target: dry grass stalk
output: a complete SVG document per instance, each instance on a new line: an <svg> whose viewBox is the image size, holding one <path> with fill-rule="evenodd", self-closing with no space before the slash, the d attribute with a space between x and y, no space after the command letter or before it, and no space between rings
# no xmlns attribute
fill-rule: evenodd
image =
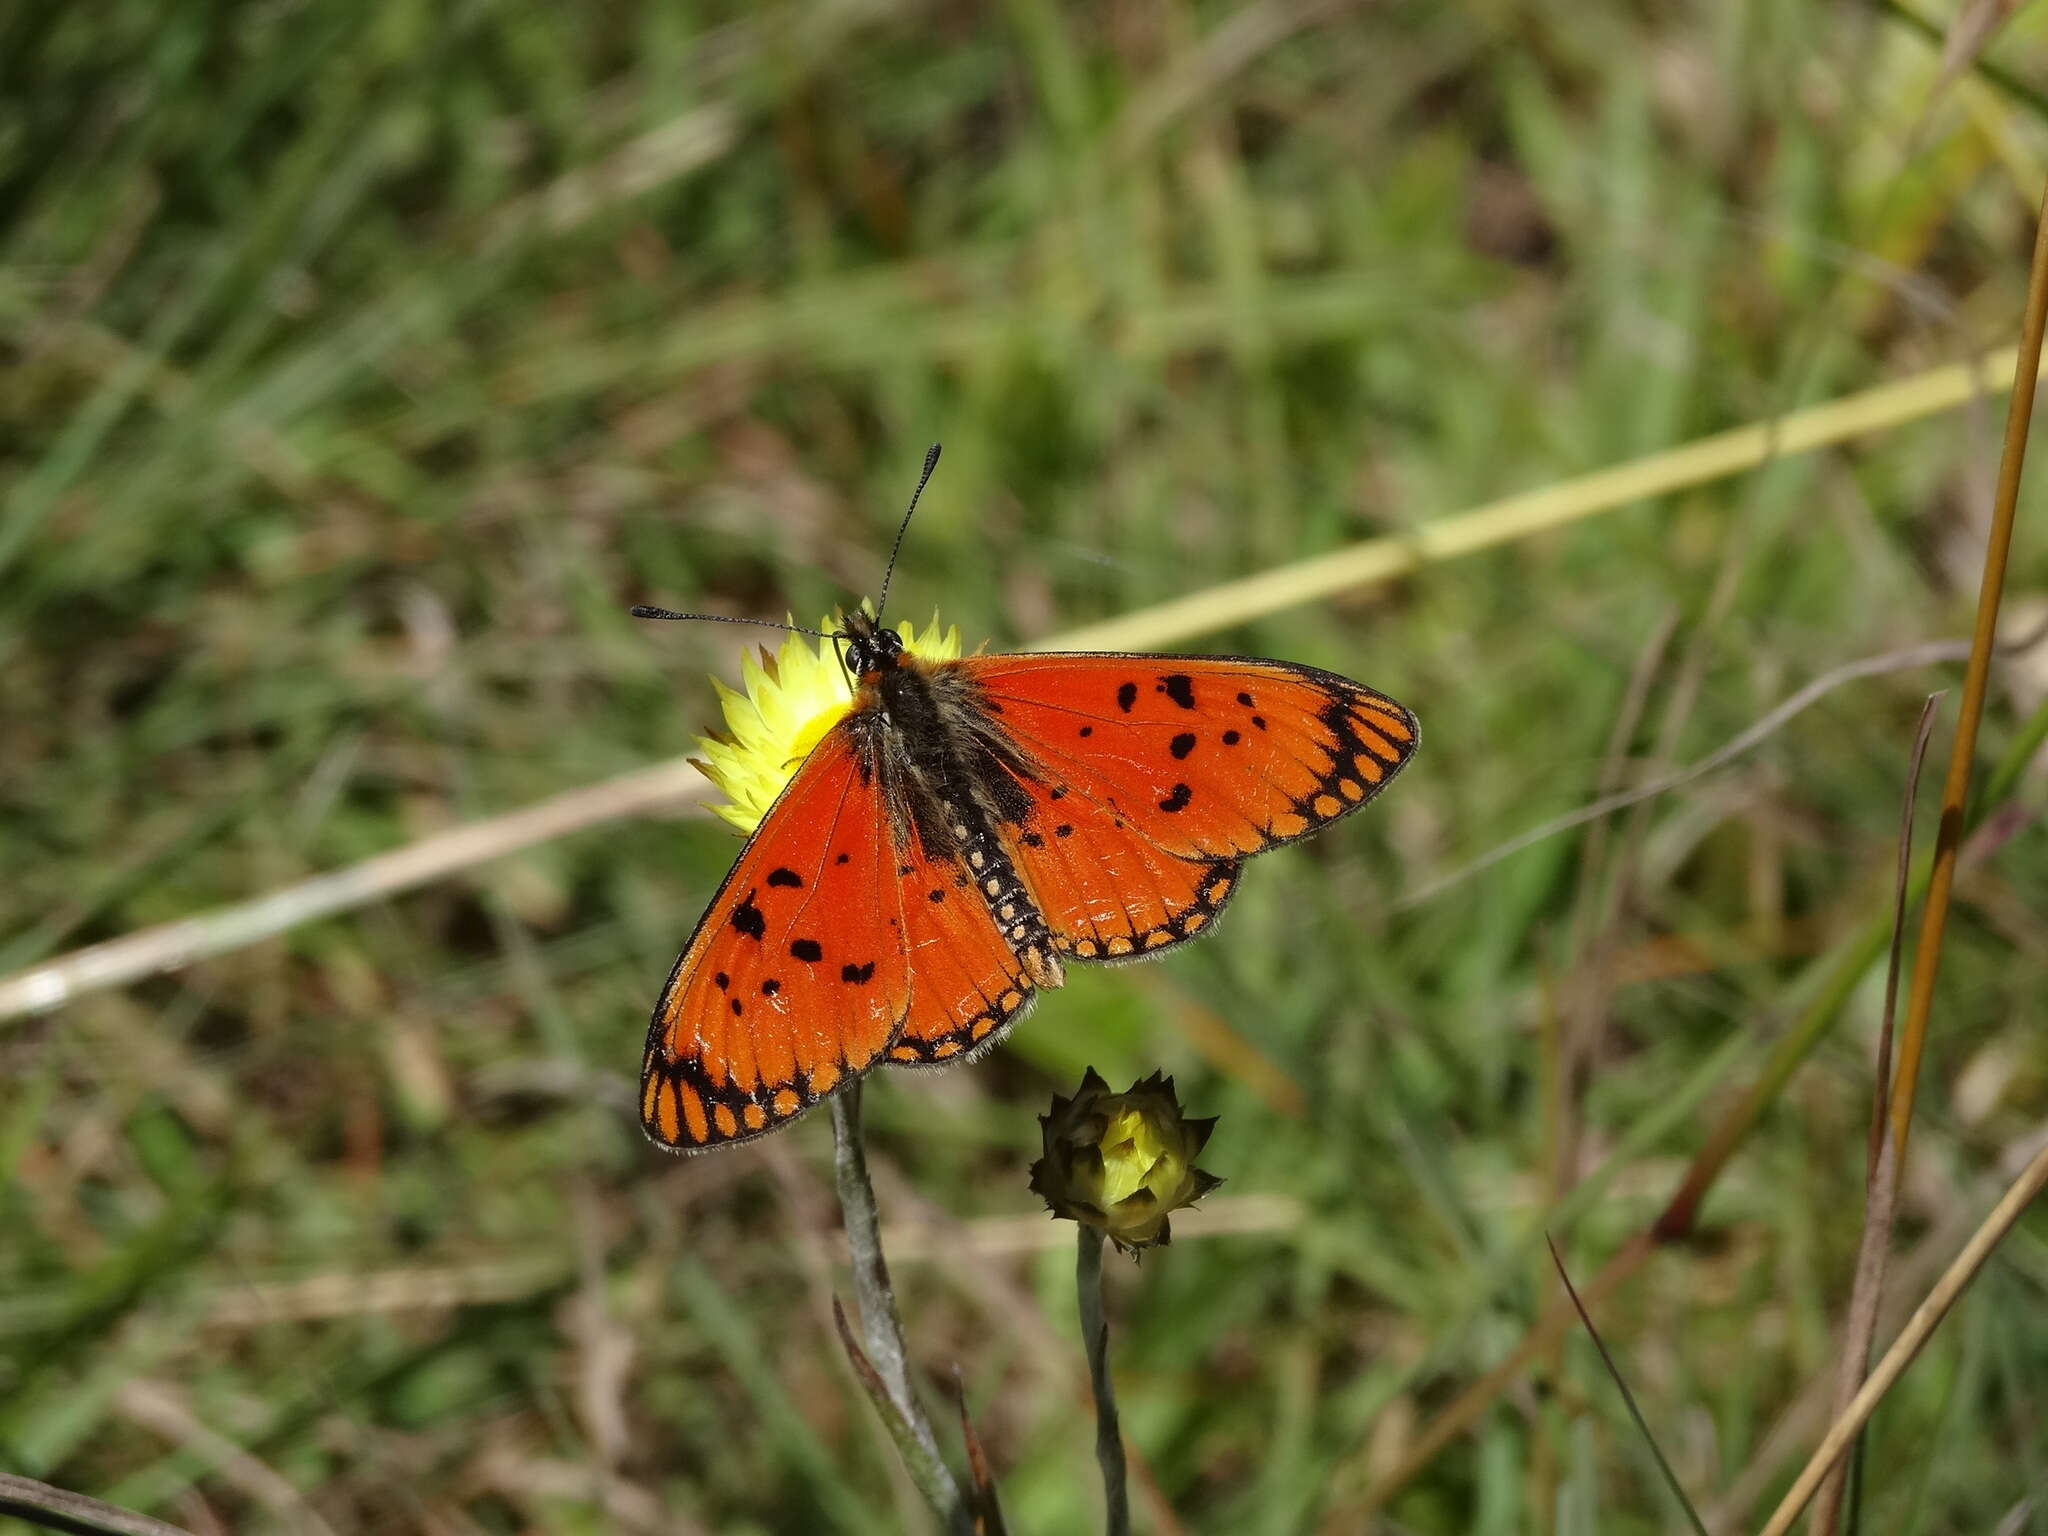
<svg viewBox="0 0 2048 1536"><path fill-rule="evenodd" d="M2029 1203L2048 1185L2048 1141L2044 1143L1917 1309L1846 1411L1837 1417L1820 1445L1761 1532L1761 1536L1783 1536L1804 1509L1821 1482L1850 1445L1880 1401L1905 1370Z"/></svg>
<svg viewBox="0 0 2048 1536"><path fill-rule="evenodd" d="M191 1536L190 1532L164 1522L22 1476L0 1472L0 1514L11 1514L40 1528L73 1532L104 1532L116 1536Z"/></svg>
<svg viewBox="0 0 2048 1536"><path fill-rule="evenodd" d="M701 774L685 761L677 760L563 793L513 813L456 827L333 872L291 885L254 899L103 942L0 979L0 1018L44 1012L83 994L185 966L264 940L310 921L358 908L591 826L678 807L703 799L709 789Z"/></svg>
<svg viewBox="0 0 2048 1536"><path fill-rule="evenodd" d="M1998 618L2048 314L2048 199L2044 199L2031 263L2020 350L2021 363L2015 374L1972 639L1937 831L1933 866L1916 949L1909 1003L1901 1032L1898 1067L1890 1105L1891 1134L1902 1168L1908 1149L1912 1114L1958 854L1961 845L1974 756L1985 703Z"/></svg>

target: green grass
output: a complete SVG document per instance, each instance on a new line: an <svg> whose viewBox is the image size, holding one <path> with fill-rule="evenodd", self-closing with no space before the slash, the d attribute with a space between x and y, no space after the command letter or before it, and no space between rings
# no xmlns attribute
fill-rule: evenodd
<svg viewBox="0 0 2048 1536"><path fill-rule="evenodd" d="M0 970L245 896L688 749L746 632L634 625L630 601L811 617L872 590L925 443L947 449L896 576L896 603L1007 645L1967 355L2014 332L2048 130L2031 101L1972 75L1930 106L1937 52L1874 5L1374 5L1298 20L1287 6L921 6L153 5L116 0L1 19ZM910 1218L907 1190L959 1222L1027 1214L1037 1113L1090 1062L1116 1082L1163 1065L1220 1128L1205 1160L1236 1195L1294 1196L1298 1228L1188 1240L1110 1278L1124 1422L1190 1532L1316 1531L1557 1295L1535 1226L1559 1175L1544 1086L1559 1031L1580 1042L1566 1185L1617 1157L1556 1235L1581 1281L1655 1210L1804 999L1808 965L1884 902L1912 719L1953 668L1853 684L1737 766L1607 827L1556 838L1414 908L1400 895L1597 791L1632 669L1662 625L1677 626L1623 749L1631 776L1701 757L1827 666L1968 628L1999 413L1988 404L1197 641L1336 667L1414 706L1424 753L1383 803L1312 846L1258 862L1221 936L1152 967L1080 975L979 1066L881 1081L866 1099L887 1218ZM208 1445L237 1445L342 1531L919 1530L919 1516L832 1338L817 1235L832 1223L823 1117L755 1149L671 1164L643 1144L629 1108L646 1007L736 843L704 817L603 829L0 1034L0 1464L206 1529L304 1529ZM1804 1384L1831 1371L1858 1228L1876 973L1713 1190L1699 1230L1598 1313L1678 1476L1704 1506L1735 1481ZM1958 889L1900 1241L1944 1259L2048 1110L2048 840L2031 824ZM2035 1212L1878 1415L1869 1448L1865 1530L1987 1532L2047 1478L2048 1218ZM898 1259L916 1366L963 1375L1017 1533L1085 1530L1097 1516L1065 1231L1037 1258ZM1585 1339L1576 1337L1391 1503L1387 1531L1675 1531L1678 1519ZM1199 999L1298 1085L1295 1113L1186 1026ZM2048 22L2024 12L1987 58L2022 81L2048 76ZM2040 700L2037 656L1993 689L1989 756ZM2048 579L2036 492L2025 493L2011 594L2025 605ZM1642 980L1649 944L1677 937L1708 959ZM167 1427L135 1383L170 1389L203 1434Z"/></svg>

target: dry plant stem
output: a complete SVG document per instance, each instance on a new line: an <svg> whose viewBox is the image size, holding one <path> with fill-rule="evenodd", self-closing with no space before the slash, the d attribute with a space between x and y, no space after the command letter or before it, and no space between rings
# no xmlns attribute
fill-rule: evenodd
<svg viewBox="0 0 2048 1536"><path fill-rule="evenodd" d="M1837 1418L1820 1445L1761 1532L1761 1536L1782 1536L1798 1517L1824 1477L1856 1437L1874 1409L1905 1370L2028 1204L2048 1185L2048 1141L2044 1143L1911 1317L1846 1411Z"/></svg>
<svg viewBox="0 0 2048 1536"><path fill-rule="evenodd" d="M954 1387L963 1444L968 1460L974 1536L1008 1536L992 1471L969 1411L964 1384L957 1363L954 1368Z"/></svg>
<svg viewBox="0 0 2048 1536"><path fill-rule="evenodd" d="M857 1079L829 1100L835 1157L835 1179L844 1221L862 1333L871 1370L909 1438L897 1437L909 1471L941 1517L964 1529L964 1511L957 1488L940 1455L936 1434L920 1405L909 1381L906 1346L881 1243L876 1204L862 1145L860 1120L862 1085Z"/></svg>
<svg viewBox="0 0 2048 1536"><path fill-rule="evenodd" d="M975 1521L967 1509L960 1504L949 1472L937 1457L926 1453L910 1420L904 1414L848 1324L843 1306L836 1296L832 1301L833 1322L848 1359L898 1452L910 1478L936 1514L944 1521L951 1536L976 1536Z"/></svg>
<svg viewBox="0 0 2048 1536"><path fill-rule="evenodd" d="M1425 564L1459 557L1639 501L1740 473L1772 460L1850 440L1955 408L2011 381L2018 354L2009 349L1972 364L1955 364L1517 496L1431 521L1409 532L1372 540L1037 642L1036 649L1151 648L1412 572ZM308 921L363 906L573 831L701 798L708 786L681 760L564 793L517 812L464 826L252 900L130 934L0 978L0 1019L43 1012L81 994L171 970L275 936Z"/></svg>
<svg viewBox="0 0 2048 1536"><path fill-rule="evenodd" d="M1182 636L1225 628L1359 586L1408 574L1422 567L1579 521L1585 517L1704 483L1949 409L2011 380L2018 353L2008 348L1977 363L1948 365L1901 381L1733 430L1417 526L1404 534L1369 540L1080 629L1043 643L1047 649L1144 649Z"/></svg>
<svg viewBox="0 0 2048 1536"><path fill-rule="evenodd" d="M1936 836L1933 867L1915 955L1910 996L1900 1039L1898 1067L1890 1101L1891 1135L1902 1168L1909 1149L1910 1127L1949 904L1957 853L1961 842L1973 760L1982 717L2045 330L2048 326L2048 196L2043 199L2030 271L2017 374L2014 382L1977 607L1976 620Z"/></svg>
<svg viewBox="0 0 2048 1536"><path fill-rule="evenodd" d="M17 1475L0 1473L0 1513L12 1515L43 1529L95 1536L191 1536L183 1529L129 1510Z"/></svg>
<svg viewBox="0 0 2048 1536"><path fill-rule="evenodd" d="M1129 1536L1130 1526L1125 1458L1108 1357L1108 1331L1103 1298L1103 1270L1104 1234L1093 1227L1078 1225L1076 1276L1079 1319L1088 1361L1096 1414L1096 1454L1104 1486L1106 1536Z"/></svg>
<svg viewBox="0 0 2048 1536"><path fill-rule="evenodd" d="M1910 886L1913 819L1917 788L1939 694L1926 699L1916 729L1902 802L1895 882L1893 926L1872 1091L1871 1129L1866 1156L1866 1213L1857 1256L1834 1406L1837 1415L1844 1411L1862 1383L1876 1327L1896 1211L1897 1177L1896 1145L1886 1133L1892 1038ZM1849 1466L1845 1463L1822 1485L1811 1527L1816 1536L1832 1536L1848 1484Z"/></svg>
<svg viewBox="0 0 2048 1536"><path fill-rule="evenodd" d="M705 798L709 787L697 769L680 759L558 795L513 813L452 828L350 866L281 889L265 896L100 943L0 980L0 1018L45 1011L77 995L185 966L269 938L305 923L376 902L489 861L594 825L681 806Z"/></svg>

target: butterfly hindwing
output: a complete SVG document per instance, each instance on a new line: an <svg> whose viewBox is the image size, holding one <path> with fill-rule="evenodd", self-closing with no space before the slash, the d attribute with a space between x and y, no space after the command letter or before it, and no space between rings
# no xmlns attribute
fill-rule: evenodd
<svg viewBox="0 0 2048 1536"><path fill-rule="evenodd" d="M912 983L897 871L902 862L865 720L849 715L814 747L742 852L681 955L653 1012L643 1069L641 1116L650 1138L686 1151L747 1139L786 1123L874 1062L886 1050L908 1010Z"/></svg>
<svg viewBox="0 0 2048 1536"><path fill-rule="evenodd" d="M1019 821L1002 829L1012 855L1045 919L1058 953L1085 960L1111 960L1143 956L1200 934L1215 920L1234 889L1242 865L1239 857L1185 858L1166 851L1109 803L1109 796L1079 772L1059 782L1026 777L1017 782L1031 809Z"/></svg>
<svg viewBox="0 0 2048 1536"><path fill-rule="evenodd" d="M979 701L1046 783L1085 796L1119 823L1165 854L1212 863L1250 855L1311 834L1371 800L1412 756L1418 738L1413 716L1394 700L1332 673L1293 663L1234 657L1045 653L970 657L950 664L974 682Z"/></svg>
<svg viewBox="0 0 2048 1536"><path fill-rule="evenodd" d="M995 1043L1035 1000L1034 986L1003 934L976 877L956 859L944 856L921 859L903 876L902 901L913 969L911 1003L902 1030L885 1057L892 1064L902 1066L941 1065L964 1059Z"/></svg>

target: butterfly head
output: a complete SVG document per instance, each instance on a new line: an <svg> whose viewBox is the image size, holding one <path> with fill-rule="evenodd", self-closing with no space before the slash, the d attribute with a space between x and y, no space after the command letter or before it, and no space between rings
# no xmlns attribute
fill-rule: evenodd
<svg viewBox="0 0 2048 1536"><path fill-rule="evenodd" d="M904 641L897 631L882 626L878 618L862 608L846 616L843 628L833 637L846 642L845 663L849 671L862 683L870 682L895 666L905 649Z"/></svg>

